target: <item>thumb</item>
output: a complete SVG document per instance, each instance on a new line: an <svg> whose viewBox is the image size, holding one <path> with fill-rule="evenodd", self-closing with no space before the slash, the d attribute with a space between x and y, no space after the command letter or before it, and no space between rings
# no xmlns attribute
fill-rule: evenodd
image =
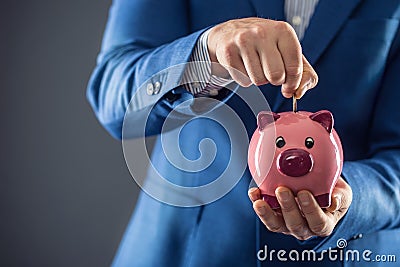
<svg viewBox="0 0 400 267"><path fill-rule="evenodd" d="M310 89L314 88L317 85L318 81L318 76L314 69L303 55L303 72L300 84L298 88L295 93L296 98L299 99Z"/></svg>
<svg viewBox="0 0 400 267"><path fill-rule="evenodd" d="M329 212L333 213L341 208L342 202L343 194L336 192L337 193L333 193L331 197L331 205L327 208L325 209Z"/></svg>

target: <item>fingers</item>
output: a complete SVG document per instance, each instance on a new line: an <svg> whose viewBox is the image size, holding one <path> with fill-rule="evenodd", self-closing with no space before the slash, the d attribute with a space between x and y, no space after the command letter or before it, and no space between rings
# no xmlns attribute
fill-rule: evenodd
<svg viewBox="0 0 400 267"><path fill-rule="evenodd" d="M270 207L265 201L261 199L261 193L259 189L255 187L249 189L248 194L250 199L253 203L253 208L260 219L269 230L273 232L278 232L288 234L289 232L285 225L285 223L282 217L270 208Z"/></svg>
<svg viewBox="0 0 400 267"><path fill-rule="evenodd" d="M333 190L331 198L331 204L327 209L326 207L326 211L331 213L335 215L336 221L339 221L344 215L347 211L352 201L352 190L350 186L345 182L343 178L340 177L336 185Z"/></svg>
<svg viewBox="0 0 400 267"><path fill-rule="evenodd" d="M207 44L211 61L220 63L226 68L233 80L243 87L247 87L252 84L259 85L270 83L277 86L282 84L282 94L286 97L291 98L294 93L298 99L309 89L313 88L318 81L318 77L313 69L303 56L301 46L294 30L288 23L284 22L258 18L242 18L228 21L215 26L211 30L208 35ZM214 73L216 68L212 68Z"/></svg>
<svg viewBox="0 0 400 267"><path fill-rule="evenodd" d="M227 70L234 81L235 80L240 86L247 87L251 85L251 81L247 75L247 72L241 57L239 53L238 47L234 45L228 45L221 49L217 50L216 56L220 64L224 66Z"/></svg>
<svg viewBox="0 0 400 267"><path fill-rule="evenodd" d="M352 200L352 190L349 184L341 177L340 177L336 185L333 190L332 195L333 197L341 199L340 200L340 206L338 209L339 211L346 210L350 207Z"/></svg>
<svg viewBox="0 0 400 267"><path fill-rule="evenodd" d="M334 228L338 222L344 215L347 211L351 203L352 199L352 191L350 186L345 182L343 178L339 178L339 179L333 191L331 198L331 205L327 208L325 210L321 209L313 196L310 192L306 191L301 191L297 194L301 208L310 229L313 233L319 236L327 236L331 234Z"/></svg>
<svg viewBox="0 0 400 267"><path fill-rule="evenodd" d="M285 69L283 61L280 53L276 46L269 49L261 49L264 47L260 47L258 50L263 71L267 81L274 85L282 85L286 78L285 73Z"/></svg>
<svg viewBox="0 0 400 267"><path fill-rule="evenodd" d="M282 23L278 26L282 28L282 37L278 39L277 45L283 60L285 68L285 74L286 78L282 86L282 92L283 96L288 98L292 97L296 89L299 87L303 72L303 68L302 51L299 41L293 29L288 23Z"/></svg>
<svg viewBox="0 0 400 267"><path fill-rule="evenodd" d="M254 202L259 199L261 199L261 194L260 190L256 187L255 187L248 189L248 195L251 201Z"/></svg>
<svg viewBox="0 0 400 267"><path fill-rule="evenodd" d="M313 236L327 236L331 234L338 221L341 208L342 207L340 198L336 197L333 198L331 208L333 213L322 210L311 193L304 190L297 193L297 201L290 189L283 187L276 188L276 195L281 208L280 212L274 211L270 207L261 197L259 188L251 188L248 193L253 203L253 208L260 219L270 231L289 234L300 240L305 240Z"/></svg>
<svg viewBox="0 0 400 267"><path fill-rule="evenodd" d="M301 191L297 194L299 203L303 212L304 216L309 228L315 235L322 236L327 236L331 234L333 230L336 223L333 222L332 218L329 218L326 213L322 210L313 196L310 192L306 191Z"/></svg>
<svg viewBox="0 0 400 267"><path fill-rule="evenodd" d="M269 230L273 232L284 233L288 233L289 231L286 226L282 216L280 216L270 208L270 206L263 200L257 200L253 203L253 207L256 213L267 228Z"/></svg>
<svg viewBox="0 0 400 267"><path fill-rule="evenodd" d="M335 194L337 195L332 194L331 199L331 204L330 206L326 208L326 211L333 213L337 211L341 208L342 200L341 202L342 196L341 194Z"/></svg>
<svg viewBox="0 0 400 267"><path fill-rule="evenodd" d="M307 222L303 217L293 194L290 189L283 187L278 187L275 192L281 207L283 219L284 219L286 226L290 233L298 239L302 240L306 240L314 235L310 230L307 224Z"/></svg>
<svg viewBox="0 0 400 267"><path fill-rule="evenodd" d="M243 51L242 52L242 57L247 74L247 75L250 79L252 83L258 86L261 85L268 83L268 82L264 74L260 60L257 51L252 47L251 49L247 49Z"/></svg>
<svg viewBox="0 0 400 267"><path fill-rule="evenodd" d="M260 219L270 231L289 234L300 240L305 240L313 236L326 236L330 235L338 222L344 215L347 211L351 203L352 197L352 192L350 186L340 177L333 191L332 196L331 206L326 209L322 209L317 202L314 197L309 191L304 190L297 192L297 200L291 190L285 187L278 187L275 192L281 208L280 212L272 210L268 204L261 198L261 194L259 188L250 188L248 194L253 203L253 207Z"/></svg>

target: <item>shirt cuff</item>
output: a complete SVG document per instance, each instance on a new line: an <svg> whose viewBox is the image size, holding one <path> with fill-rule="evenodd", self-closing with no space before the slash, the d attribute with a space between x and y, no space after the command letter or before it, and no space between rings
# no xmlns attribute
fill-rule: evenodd
<svg viewBox="0 0 400 267"><path fill-rule="evenodd" d="M214 96L218 95L218 91L222 88L233 82L233 80L215 76L211 74L211 61L209 55L207 43L208 36L211 29L211 27L201 35L198 40L194 48L190 58L190 61L187 66L183 75L183 80L184 88L191 93L196 97L209 96Z"/></svg>

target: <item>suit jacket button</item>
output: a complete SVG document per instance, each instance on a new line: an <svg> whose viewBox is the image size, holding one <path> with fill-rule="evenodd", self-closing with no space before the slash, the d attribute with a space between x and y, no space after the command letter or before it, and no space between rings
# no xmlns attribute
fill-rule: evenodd
<svg viewBox="0 0 400 267"><path fill-rule="evenodd" d="M161 88L161 82L158 81L154 83L154 90L153 94L158 94L160 92Z"/></svg>
<svg viewBox="0 0 400 267"><path fill-rule="evenodd" d="M146 88L147 90L147 94L149 95L153 95L154 93L154 87L153 83L148 83Z"/></svg>
<svg viewBox="0 0 400 267"><path fill-rule="evenodd" d="M363 237L363 235L362 234L358 234L354 236L353 239L359 239Z"/></svg>

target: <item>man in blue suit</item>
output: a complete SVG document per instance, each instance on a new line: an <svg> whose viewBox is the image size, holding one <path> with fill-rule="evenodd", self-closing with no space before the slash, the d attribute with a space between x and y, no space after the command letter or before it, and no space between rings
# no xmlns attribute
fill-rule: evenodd
<svg viewBox="0 0 400 267"><path fill-rule="evenodd" d="M290 110L290 102L284 99L294 94L301 99L302 109L312 111L328 109L335 115L335 127L342 139L345 157L341 180L338 184L333 204L328 210L302 205L301 195L299 203L305 213L303 218L290 191L287 201L281 202L283 216L274 214L264 201L260 200L257 189L250 190L250 197L254 204L255 214L246 194L251 178L247 170L231 191L221 198L208 204L192 195L190 207L179 207L163 203L144 193L140 195L136 209L114 261L114 266L364 266L369 259L361 259L362 263L340 258L323 257L325 251L338 246L346 251L372 251L368 258L374 262L367 266L397 266L377 261L376 256L392 254L400 257L400 112L397 103L400 93L397 88L400 83L400 1L355 0L341 1L310 1L300 9L294 1L266 0L216 1L176 0L167 1L139 0L114 0L97 65L88 86L88 97L99 120L114 137L121 138L125 113L135 122L147 121L146 135L159 134L165 118L185 102L195 105L196 97L204 95L222 102L236 112L245 125L247 133L251 134L256 127L254 115L237 95L217 86L217 93L206 87L179 86L189 68L179 68L165 76L164 69L200 58L223 64L226 68L212 68L211 73L222 77L227 71L236 82L244 86L255 84L260 86L263 94L275 112ZM196 145L205 138L212 138L218 148L215 158L210 166L197 172L188 172L171 163L162 151L173 145L157 139L151 160L156 171L149 170L147 179L151 181L157 174L174 183L187 186L199 186L201 178L218 176L227 164L240 165L246 158L246 151L241 151L234 162L228 162L225 155L234 151L228 144L229 138L219 124L199 118L186 125L181 133L179 143L182 154L195 159L200 156ZM284 260L275 256L263 258L268 250L299 251L313 250L319 253L319 260ZM179 194L161 186L158 191L172 199ZM240 70L245 76L236 75L229 67ZM290 21L295 31L281 21ZM136 136L142 133L129 129ZM301 39L300 43L294 37L296 33ZM312 92L303 93L316 85ZM282 95L276 88L281 85ZM284 208L284 202L292 204ZM338 240L346 242L345 247Z"/></svg>

